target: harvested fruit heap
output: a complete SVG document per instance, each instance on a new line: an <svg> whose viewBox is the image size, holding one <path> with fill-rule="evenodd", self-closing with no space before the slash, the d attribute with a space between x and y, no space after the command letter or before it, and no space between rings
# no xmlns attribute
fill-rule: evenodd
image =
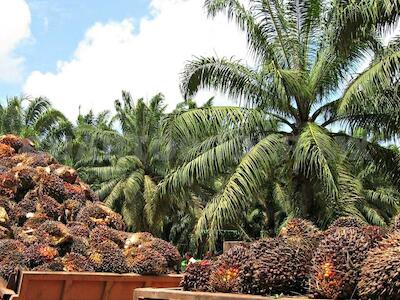
<svg viewBox="0 0 400 300"><path fill-rule="evenodd" d="M81 181L74 169L57 163L52 156L44 152L36 151L31 141L12 135L0 136L0 276L6 279L17 269L48 271L87 271L124 273L131 272L156 275L175 271L178 267L181 257L177 249L168 242L155 238L149 233L125 233L125 225L121 216L102 203L88 185Z"/></svg>
<svg viewBox="0 0 400 300"><path fill-rule="evenodd" d="M295 295L304 294L314 298L333 299L400 299L400 224L400 217L396 218L394 225L387 228L368 225L356 218L348 217L342 217L333 222L327 230L321 231L310 222L299 219L292 219L283 227L278 237L261 239L250 244L246 247L240 246L231 249L213 261L205 261L189 264L181 284L185 290L200 291L227 292L262 295L273 295L280 294Z"/></svg>

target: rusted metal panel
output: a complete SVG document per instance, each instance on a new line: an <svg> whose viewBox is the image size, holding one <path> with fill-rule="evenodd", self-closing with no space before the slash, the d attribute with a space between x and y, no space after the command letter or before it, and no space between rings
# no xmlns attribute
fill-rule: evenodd
<svg viewBox="0 0 400 300"><path fill-rule="evenodd" d="M182 276L178 275L150 276L145 276L134 274L89 273L43 272L22 271L19 277L18 288L14 290L8 289L4 282L0 282L0 299L5 300L127 300L131 300L134 289L145 287L155 287L159 288L166 287L175 287L179 286Z"/></svg>
<svg viewBox="0 0 400 300"><path fill-rule="evenodd" d="M197 292L192 292L184 291L180 289L176 288L166 288L162 289L152 288L139 288L134 291L133 299L136 300L178 300L244 300L271 300L275 299L284 300L303 300L310 299L307 297L269 297L250 295L235 294L219 293Z"/></svg>

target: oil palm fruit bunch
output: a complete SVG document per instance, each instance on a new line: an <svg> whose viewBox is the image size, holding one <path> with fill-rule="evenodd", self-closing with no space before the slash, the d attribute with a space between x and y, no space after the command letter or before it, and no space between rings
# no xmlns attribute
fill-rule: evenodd
<svg viewBox="0 0 400 300"><path fill-rule="evenodd" d="M72 237L67 227L63 223L56 221L46 221L38 228L35 234L43 241L46 241L47 244L53 246L59 246L64 244L72 240Z"/></svg>
<svg viewBox="0 0 400 300"><path fill-rule="evenodd" d="M29 246L24 253L25 255L26 262L28 267L33 268L45 263L48 263L52 261L57 257L59 256L59 254L56 248L50 246L45 244L36 244Z"/></svg>
<svg viewBox="0 0 400 300"><path fill-rule="evenodd" d="M392 229L395 230L400 230L400 214L398 214L393 220L392 225Z"/></svg>
<svg viewBox="0 0 400 300"><path fill-rule="evenodd" d="M239 281L239 271L242 264L249 258L248 253L248 249L242 246L237 246L232 248L225 253L219 256L214 265L213 271L210 276L210 284L214 291L229 293L230 292L237 292L240 290Z"/></svg>
<svg viewBox="0 0 400 300"><path fill-rule="evenodd" d="M386 227L378 226L367 225L367 226L362 227L362 229L364 233L369 239L371 244L371 248L372 248L378 245L380 242L381 241L386 238L389 232L387 228Z"/></svg>
<svg viewBox="0 0 400 300"><path fill-rule="evenodd" d="M133 233L129 234L125 242L124 248L129 249L127 248L136 247L144 243L149 242L153 239L154 239L154 237L151 233L145 232L135 232L137 233Z"/></svg>
<svg viewBox="0 0 400 300"><path fill-rule="evenodd" d="M82 222L89 225L88 226L92 229L99 225L103 225L108 226L117 230L125 230L125 225L123 221L122 216L114 212L108 207L104 204L100 202L94 202L96 203L91 203L82 208L79 212L76 218L76 221Z"/></svg>
<svg viewBox="0 0 400 300"><path fill-rule="evenodd" d="M24 144L24 140L27 141L25 140L27 139L23 139L11 134L6 134L8 135L2 135L4 136L0 137L0 144L6 145L12 148L14 152L18 152L20 149Z"/></svg>
<svg viewBox="0 0 400 300"><path fill-rule="evenodd" d="M279 235L283 237L302 237L308 240L316 246L317 246L319 242L322 238L323 234L312 222L304 219L296 218L291 218L281 229Z"/></svg>
<svg viewBox="0 0 400 300"><path fill-rule="evenodd" d="M360 279L358 283L358 289L361 297L367 299L400 299L400 234L396 232L390 235L384 240L378 244L378 246L370 250L366 259L361 269Z"/></svg>
<svg viewBox="0 0 400 300"><path fill-rule="evenodd" d="M125 258L124 254L117 244L109 240L96 244L96 243L91 245L90 254L89 259L92 265L97 272L127 273L128 269Z"/></svg>
<svg viewBox="0 0 400 300"><path fill-rule="evenodd" d="M59 203L53 198L49 196L45 195L39 197L36 203L36 211L37 213L41 213L46 215L50 218L57 221L61 219L62 213L62 205Z"/></svg>
<svg viewBox="0 0 400 300"><path fill-rule="evenodd" d="M67 227L70 232L72 236L77 237L82 237L89 238L90 232L90 231L89 227L85 224L81 222L76 222L72 221L67 224Z"/></svg>
<svg viewBox="0 0 400 300"><path fill-rule="evenodd" d="M90 243L88 239L84 237L78 236L73 236L72 240L67 246L62 248L65 252L65 253L69 253L71 252L76 253L82 255L86 257L90 255Z"/></svg>
<svg viewBox="0 0 400 300"><path fill-rule="evenodd" d="M109 240L117 244L119 248L123 248L125 244L125 241L127 237L127 233L113 229L107 226L102 225L95 227L90 233L90 242L93 243L100 244L101 242Z"/></svg>
<svg viewBox="0 0 400 300"><path fill-rule="evenodd" d="M330 228L345 227L349 227L349 228L353 227L356 228L360 228L366 225L363 221L356 217L346 216L344 217L340 217L333 221L329 227Z"/></svg>
<svg viewBox="0 0 400 300"><path fill-rule="evenodd" d="M0 277L1 277L7 280L7 279L19 269L23 270L27 269L27 264L26 259L24 254L19 252L9 253L5 258L0 261Z"/></svg>
<svg viewBox="0 0 400 300"><path fill-rule="evenodd" d="M129 272L136 273L144 275L159 275L167 273L167 261L163 255L157 251L149 247L140 247L132 247L125 250L124 253L129 271Z"/></svg>
<svg viewBox="0 0 400 300"><path fill-rule="evenodd" d="M62 257L61 260L64 267L63 270L69 272L94 272L95 270L93 266L88 260L85 256L82 255L77 253L71 252Z"/></svg>
<svg viewBox="0 0 400 300"><path fill-rule="evenodd" d="M176 268L180 263L182 259L182 258L177 248L168 242L158 238L154 238L150 240L141 244L142 247L148 248L153 250L161 254L166 260L168 269L169 268Z"/></svg>
<svg viewBox="0 0 400 300"><path fill-rule="evenodd" d="M250 259L243 264L239 273L239 281L242 294L243 293L258 294L263 295L284 293L287 294L293 294L304 293L308 288L309 273L311 268L312 250L312 244L306 239L302 237L279 237L263 240L263 244L258 242L249 248L249 255Z"/></svg>
<svg viewBox="0 0 400 300"><path fill-rule="evenodd" d="M361 228L351 227L338 227L323 239L316 250L312 263L310 290L316 296L324 298L345 299L356 297L357 293L357 284L363 263L371 246L371 241L365 234Z"/></svg>
<svg viewBox="0 0 400 300"><path fill-rule="evenodd" d="M214 262L207 260L203 260L203 261L191 263L187 266L180 285L184 290L189 291L212 291L210 284L210 278L211 274L214 269Z"/></svg>
<svg viewBox="0 0 400 300"><path fill-rule="evenodd" d="M53 271L54 272L60 272L64 271L64 265L60 257L59 257L48 263L45 263L33 268L32 271L36 271L49 272Z"/></svg>

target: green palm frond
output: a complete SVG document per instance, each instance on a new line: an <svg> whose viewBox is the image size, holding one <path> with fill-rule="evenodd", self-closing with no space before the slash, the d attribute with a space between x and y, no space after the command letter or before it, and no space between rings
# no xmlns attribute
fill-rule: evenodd
<svg viewBox="0 0 400 300"><path fill-rule="evenodd" d="M306 176L312 176L314 173L322 183L327 192L335 198L338 196L337 168L335 163L339 160L340 151L338 146L326 130L313 123L308 123L304 129L300 136L293 154L294 158L294 172L301 172Z"/></svg>
<svg viewBox="0 0 400 300"><path fill-rule="evenodd" d="M205 229L209 228L210 234L209 238L210 246L214 245L216 238L216 233L223 228L224 224L235 221L242 213L251 200L249 199L265 181L267 175L271 170L277 159L277 154L283 146L282 136L278 135L269 135L254 146L241 160L233 173L229 179L220 195L217 195L205 209L196 227L196 234L199 238Z"/></svg>

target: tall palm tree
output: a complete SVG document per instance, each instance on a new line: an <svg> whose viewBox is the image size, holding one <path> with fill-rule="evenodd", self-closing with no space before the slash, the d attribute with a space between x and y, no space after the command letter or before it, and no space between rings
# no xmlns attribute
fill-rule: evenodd
<svg viewBox="0 0 400 300"><path fill-rule="evenodd" d="M34 141L39 143L40 147L46 149L56 142L60 142L66 137L72 134L72 125L62 113L52 107L50 102L46 98L40 97L32 99L24 97L14 97L7 100L5 105L0 105L0 133L3 134L12 133L24 137L28 137Z"/></svg>
<svg viewBox="0 0 400 300"><path fill-rule="evenodd" d="M399 133L400 102L397 87L400 64L400 47L396 40L384 47L381 36L398 21L400 0L343 1L301 0L249 0L247 5L238 0L205 0L205 7L211 17L223 12L245 32L254 65L249 65L233 58L199 57L188 63L183 71L181 88L185 98L190 98L203 88L218 90L246 105L242 107L216 107L197 109L171 115L166 125L165 134L182 154L181 165L159 185L157 199L152 208L154 212L167 205L166 195L185 195L185 190L195 184L204 182L221 174L228 174L222 191L209 202L196 226L197 234L209 229L210 245L215 242L220 229L236 223L243 218L256 198L265 203L282 202L287 214L308 218L323 225L336 216L349 211L364 216L359 207L365 196L358 188L357 178L352 172L352 162L347 159L348 150L355 157L372 160L378 169L399 185L400 164L398 154L377 144L351 135L353 128L364 126L369 130L381 131L387 139ZM369 59L368 67L359 72L358 67Z"/></svg>
<svg viewBox="0 0 400 300"><path fill-rule="evenodd" d="M100 183L99 196L111 207L122 214L131 230L148 230L148 221L147 216L144 212L147 203L153 198L157 183L162 179L166 171L167 157L163 154L159 128L161 119L164 115L165 107L163 103L164 97L160 93L149 100L148 105L142 98L134 102L128 92L122 92L122 102L118 100L115 102L116 114L114 118L120 126L120 136L124 142L124 146L115 155L111 156L109 164L88 168L89 172L93 174Z"/></svg>

